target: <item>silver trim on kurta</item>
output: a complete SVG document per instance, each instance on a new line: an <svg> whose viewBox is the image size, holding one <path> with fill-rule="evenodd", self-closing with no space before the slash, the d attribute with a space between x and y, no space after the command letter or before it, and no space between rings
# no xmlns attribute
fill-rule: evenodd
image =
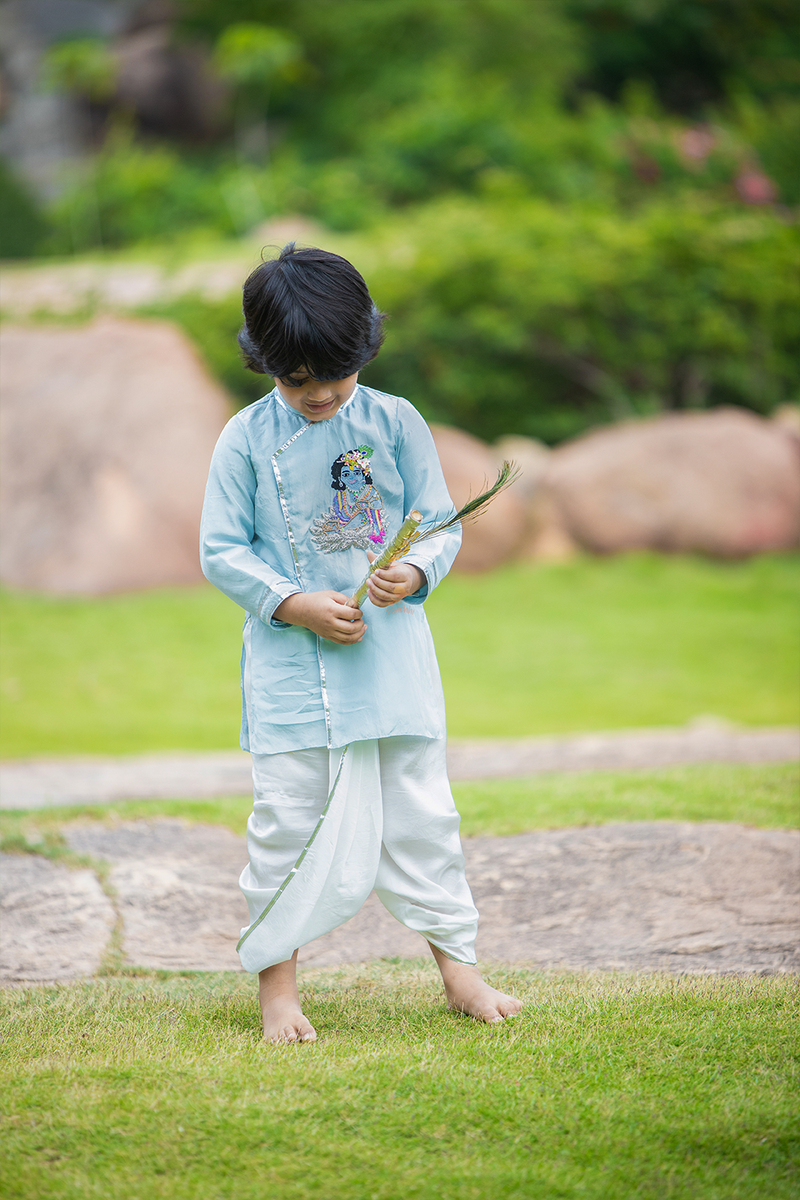
<svg viewBox="0 0 800 1200"><path fill-rule="evenodd" d="M244 942L266 917L297 872L318 834L329 809L340 780L346 756L349 746L345 746L342 751L337 773L317 823L309 839L305 845L294 865L256 921L252 923L244 933L237 944L237 952L241 949Z"/></svg>
<svg viewBox="0 0 800 1200"><path fill-rule="evenodd" d="M303 580L287 503L277 459L294 441L311 427L314 422L308 422L297 431L293 436L270 457L276 481L281 509L283 514L298 581L302 586ZM316 636L316 647L320 677L320 683L326 729L326 743L329 750L332 746L332 736L330 707L326 681L326 676L319 636Z"/></svg>
<svg viewBox="0 0 800 1200"><path fill-rule="evenodd" d="M243 630L244 662L242 685L245 715L247 723L247 730L248 740L253 727L253 722L251 706L251 617L248 613Z"/></svg>
<svg viewBox="0 0 800 1200"><path fill-rule="evenodd" d="M316 637L316 647L320 677L321 689L326 729L326 740L328 749L332 749L332 739L331 716L324 661L322 653L321 640L319 636Z"/></svg>
<svg viewBox="0 0 800 1200"><path fill-rule="evenodd" d="M312 422L308 422L271 456L271 461L278 489L279 499L285 522L293 559L298 577L298 581L302 582L302 578L299 561L296 549L294 534L292 529L280 471L276 460L294 441L311 427Z"/></svg>

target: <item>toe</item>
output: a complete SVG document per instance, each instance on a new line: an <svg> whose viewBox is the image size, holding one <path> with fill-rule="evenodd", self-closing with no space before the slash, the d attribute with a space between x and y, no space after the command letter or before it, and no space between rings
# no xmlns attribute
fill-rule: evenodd
<svg viewBox="0 0 800 1200"><path fill-rule="evenodd" d="M301 1030L297 1039L302 1042L315 1042L317 1039L317 1034L313 1027L309 1026Z"/></svg>
<svg viewBox="0 0 800 1200"><path fill-rule="evenodd" d="M510 997L506 997L503 1002L498 1005L498 1010L505 1017L510 1017L514 1016L520 1012L522 1008L522 1003Z"/></svg>

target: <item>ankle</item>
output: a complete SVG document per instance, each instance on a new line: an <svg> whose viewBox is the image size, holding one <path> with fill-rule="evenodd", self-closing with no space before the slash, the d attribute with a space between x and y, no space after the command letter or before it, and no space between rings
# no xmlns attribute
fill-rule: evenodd
<svg viewBox="0 0 800 1200"><path fill-rule="evenodd" d="M299 1004L299 996L296 977L297 959L297 950L291 959L264 969L259 974L259 997L262 1007L276 999L286 1000L293 999Z"/></svg>
<svg viewBox="0 0 800 1200"><path fill-rule="evenodd" d="M430 943L428 943L438 966L446 990L452 987L456 987L468 980L482 981L482 977L477 965L464 963L452 959L437 947Z"/></svg>

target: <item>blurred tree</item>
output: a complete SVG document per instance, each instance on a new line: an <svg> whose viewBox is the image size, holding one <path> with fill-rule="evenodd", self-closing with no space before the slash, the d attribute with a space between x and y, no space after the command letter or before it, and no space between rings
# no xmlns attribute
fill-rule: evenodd
<svg viewBox="0 0 800 1200"><path fill-rule="evenodd" d="M225 27L217 42L215 61L220 74L240 90L256 108L259 104L268 104L270 93L275 81L297 78L301 58L299 42L283 31L254 22L241 22Z"/></svg>
<svg viewBox="0 0 800 1200"><path fill-rule="evenodd" d="M514 113L537 96L558 97L581 63L577 32L560 9L560 0L539 0L535 6L519 0L361 0L240 0L235 11L239 22L257 22L292 35L301 43L311 69L303 89L285 94L280 111L294 119L294 135L322 155L347 153L360 146L390 113L434 89L430 77L441 71L458 77L466 101L488 83L502 90L507 111ZM228 0L184 0L181 7L184 29L216 40L230 24L231 10Z"/></svg>
<svg viewBox="0 0 800 1200"><path fill-rule="evenodd" d="M35 254L48 230L48 224L39 207L26 185L18 178L6 162L0 157L0 258L23 258Z"/></svg>
<svg viewBox="0 0 800 1200"><path fill-rule="evenodd" d="M487 436L519 431L554 441L624 413L733 402L763 411L798 394L798 229L785 205L800 202L800 4L795 0L468 0L237 0L182 0L179 36L214 47L214 64L235 98L235 154L228 125L216 144L190 150L174 122L148 141L116 128L88 172L57 205L51 250L94 244L101 228L107 245L168 238L194 228L241 235L272 214L306 212L333 229L361 229L358 260L393 318L386 347L367 379L414 398L430 414ZM235 358L236 307L184 304L174 315L208 342L215 368L244 401L254 395ZM60 50L51 61L63 85L99 96L108 82L98 43ZM170 20L158 28L164 64L182 48Z"/></svg>
<svg viewBox="0 0 800 1200"><path fill-rule="evenodd" d="M100 38L75 38L59 42L48 48L43 57L43 83L51 88L77 94L92 102L99 103L108 101L114 93L117 73L116 60L108 44Z"/></svg>
<svg viewBox="0 0 800 1200"><path fill-rule="evenodd" d="M588 66L580 83L617 101L631 79L648 80L663 104L673 110L697 117L711 103L725 99L731 90L745 90L764 100L800 92L800 4L795 0L585 0L563 0L564 8L582 28Z"/></svg>
<svg viewBox="0 0 800 1200"><path fill-rule="evenodd" d="M520 433L556 442L613 419L671 408L700 408L732 403L763 412L800 396L800 239L797 228L766 208L744 211L735 205L700 202L695 195L642 207L636 214L619 214L602 207L551 204L525 195L488 198L447 197L384 222L350 243L348 254L368 279L377 302L390 313L386 344L378 358L364 370L364 383L410 398L428 418L456 425L490 441L505 433ZM181 299L159 307L159 315L180 321L240 403L248 403L268 389L270 381L244 372L234 339L241 316L238 296L222 302Z"/></svg>
<svg viewBox="0 0 800 1200"><path fill-rule="evenodd" d="M559 9L559 0L542 0L534 6L515 0L280 0L243 0L236 12L242 23L229 30L230 8L219 0L184 0L183 11L186 31L219 38L220 51L237 29L254 29L257 21L302 43L307 66L301 85L270 100L271 114L288 122L291 148L308 180L318 216L336 228L363 223L366 208L410 202L446 189L471 189L485 170L514 166L523 151L527 130L521 127L536 110L543 124L581 63L576 31ZM310 207L298 196L298 208Z"/></svg>
<svg viewBox="0 0 800 1200"><path fill-rule="evenodd" d="M300 45L297 39L284 31L254 22L240 22L226 27L217 40L214 61L219 74L233 88L234 138L238 157L256 159L269 157L269 136L267 117L271 98L277 89L303 77L303 62Z"/></svg>
<svg viewBox="0 0 800 1200"><path fill-rule="evenodd" d="M797 396L800 349L800 239L797 229L766 210L743 213L733 205L710 205L690 196L681 201L654 202L634 215L620 216L599 208L558 206L524 197L480 201L451 197L417 209L412 217L382 227L366 242L359 265L369 279L377 302L392 315L386 345L370 369L370 383L411 397L427 413L490 439L510 431L556 441L600 422L672 408L693 408L733 402L763 412Z"/></svg>

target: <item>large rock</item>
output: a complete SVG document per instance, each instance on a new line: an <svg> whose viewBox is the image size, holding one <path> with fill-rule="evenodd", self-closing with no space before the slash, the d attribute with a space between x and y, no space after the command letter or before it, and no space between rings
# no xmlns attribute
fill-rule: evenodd
<svg viewBox="0 0 800 1200"><path fill-rule="evenodd" d="M514 557L525 536L527 525L525 506L517 496L508 491L497 496L486 511L475 522L465 522L463 529L463 543L455 564L457 570L477 572L490 569ZM465 432L449 427L435 425L431 427L447 485L454 502L460 509L471 496L477 495L496 479L497 471L496 457L488 446Z"/></svg>
<svg viewBox="0 0 800 1200"><path fill-rule="evenodd" d="M113 47L117 70L114 100L118 106L135 115L141 129L147 133L197 141L204 141L218 134L224 122L227 89L212 68L208 55L197 47L176 41L172 27L172 5L149 4L142 6L131 22L128 31L116 40Z"/></svg>
<svg viewBox="0 0 800 1200"><path fill-rule="evenodd" d="M198 534L203 492L213 446L231 410L225 393L208 375L187 339L169 323L104 316L81 328L58 326L7 327L1 332L3 440L0 449L0 579L11 586L65 593L94 593L200 581Z"/></svg>
<svg viewBox="0 0 800 1200"><path fill-rule="evenodd" d="M561 513L544 485L551 454L550 448L540 441L520 435L509 435L498 440L493 448L498 466L505 460L513 461L519 475L511 486L512 492L524 507L526 516L525 534L516 550L516 557L524 560L561 561L574 557L579 549L565 527Z"/></svg>
<svg viewBox="0 0 800 1200"><path fill-rule="evenodd" d="M518 474L512 487L514 493L526 507L535 501L548 466L551 453L550 448L541 441L521 435L507 435L497 440L493 445L494 456L499 467L504 461L512 461L517 469Z"/></svg>
<svg viewBox="0 0 800 1200"><path fill-rule="evenodd" d="M567 530L583 547L600 553L644 548L732 557L793 547L800 537L800 445L782 426L745 410L722 408L711 411L666 415L646 420L632 421L593 432L552 452L542 487L558 511Z"/></svg>

